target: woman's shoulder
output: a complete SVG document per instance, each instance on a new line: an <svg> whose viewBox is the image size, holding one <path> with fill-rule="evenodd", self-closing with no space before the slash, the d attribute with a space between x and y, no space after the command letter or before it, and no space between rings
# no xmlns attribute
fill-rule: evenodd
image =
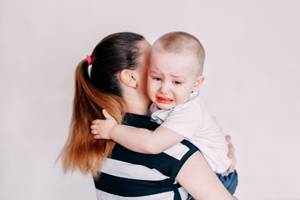
<svg viewBox="0 0 300 200"><path fill-rule="evenodd" d="M152 121L150 117L145 115L141 115L130 113L126 113L124 116L123 120L123 124L130 126L132 126L138 128L145 128L150 130L154 130L155 129L160 125L153 121Z"/></svg>

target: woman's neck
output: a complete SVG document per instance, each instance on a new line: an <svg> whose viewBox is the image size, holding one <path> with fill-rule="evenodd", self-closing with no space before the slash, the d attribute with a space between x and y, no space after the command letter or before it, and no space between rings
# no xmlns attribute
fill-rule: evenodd
<svg viewBox="0 0 300 200"><path fill-rule="evenodd" d="M144 106L137 105L136 103L131 105L126 104L125 111L127 113L131 113L141 115L148 115L148 108L147 106L146 110Z"/></svg>
<svg viewBox="0 0 300 200"><path fill-rule="evenodd" d="M125 101L125 107L124 111L128 113L130 113L142 115L149 115L148 110L150 102L150 100L139 95L128 95L123 97Z"/></svg>

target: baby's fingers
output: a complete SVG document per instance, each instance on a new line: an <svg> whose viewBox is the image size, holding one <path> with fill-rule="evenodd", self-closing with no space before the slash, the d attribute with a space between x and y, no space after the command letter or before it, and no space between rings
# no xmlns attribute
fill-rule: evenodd
<svg viewBox="0 0 300 200"><path fill-rule="evenodd" d="M100 130L91 130L91 134L92 133L94 138L97 139L102 139L101 133Z"/></svg>
<svg viewBox="0 0 300 200"><path fill-rule="evenodd" d="M90 127L91 131L98 131L99 129L99 125L92 124Z"/></svg>
<svg viewBox="0 0 300 200"><path fill-rule="evenodd" d="M96 125L101 123L102 120L101 119L97 119L92 121L92 125Z"/></svg>
<svg viewBox="0 0 300 200"><path fill-rule="evenodd" d="M95 134L94 137L96 139L101 139L101 135L97 134Z"/></svg>
<svg viewBox="0 0 300 200"><path fill-rule="evenodd" d="M91 130L91 133L94 134L100 134L99 131L94 129L95 130Z"/></svg>
<svg viewBox="0 0 300 200"><path fill-rule="evenodd" d="M102 112L105 118L105 119L109 119L114 118L104 109L103 108Z"/></svg>

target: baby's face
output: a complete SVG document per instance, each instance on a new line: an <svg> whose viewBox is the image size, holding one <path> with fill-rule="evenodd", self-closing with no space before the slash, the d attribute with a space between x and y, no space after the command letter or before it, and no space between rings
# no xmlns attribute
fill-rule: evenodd
<svg viewBox="0 0 300 200"><path fill-rule="evenodd" d="M197 69L199 64L195 56L190 53L180 53L178 54L159 51L153 51L150 60L150 65L147 78L147 86L148 94L152 102L156 104L160 109L169 109L175 106L186 102L190 96L193 90L198 89L197 81L199 77Z"/></svg>

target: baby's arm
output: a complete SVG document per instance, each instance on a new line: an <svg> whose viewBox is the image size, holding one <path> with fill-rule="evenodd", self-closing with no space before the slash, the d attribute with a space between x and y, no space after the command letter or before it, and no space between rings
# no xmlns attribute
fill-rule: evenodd
<svg viewBox="0 0 300 200"><path fill-rule="evenodd" d="M123 125L118 125L113 128L111 133L111 137L114 141L131 150L137 152L149 154L159 154L167 149L183 140L183 136L180 135L175 132L161 126L152 131L142 128L135 128Z"/></svg>
<svg viewBox="0 0 300 200"><path fill-rule="evenodd" d="M153 131L146 129L140 128L136 128L124 125L118 125L112 116L110 116L104 109L103 113L106 119L100 120L102 119L95 120L92 122L91 131L96 139L111 139L123 146L133 151L142 153L151 154L157 154L162 152L172 146L180 142L184 137L175 132L163 127L159 127Z"/></svg>

